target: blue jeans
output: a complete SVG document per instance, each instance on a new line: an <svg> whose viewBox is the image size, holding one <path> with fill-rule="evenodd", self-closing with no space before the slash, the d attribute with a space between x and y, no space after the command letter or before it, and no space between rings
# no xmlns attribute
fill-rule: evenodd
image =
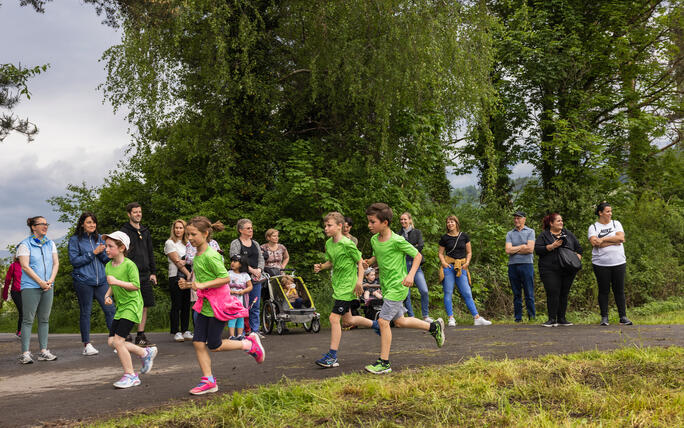
<svg viewBox="0 0 684 428"><path fill-rule="evenodd" d="M443 286L444 296L444 303L446 312L449 317L453 317L453 308L452 295L454 290L454 286L456 285L468 309L474 318L478 313L474 301L472 297L472 293L468 279L467 270L462 270L461 276L458 278L452 265L447 268L443 268L444 276Z"/></svg>
<svg viewBox="0 0 684 428"><path fill-rule="evenodd" d="M106 305L104 301L104 297L109 287L108 283L98 286L89 285L82 283L74 282L73 284L77 295L80 311L79 323L82 341L84 343L90 343L90 325L92 310L93 299L95 298L100 305L104 313L106 324L109 331L116 311L115 305Z"/></svg>
<svg viewBox="0 0 684 428"><path fill-rule="evenodd" d="M526 264L514 264L508 265L508 274L514 298L514 316L516 321L522 320L522 294L524 290L527 313L529 319L533 319L536 317L534 293L534 268L531 262Z"/></svg>
<svg viewBox="0 0 684 428"><path fill-rule="evenodd" d="M421 295L421 310L423 318L427 317L429 312L429 306L428 308L429 300L428 287L422 269L419 267L415 275L414 281ZM414 315L412 307L410 289L409 287L409 292L405 301L404 304L408 312L408 316L413 317ZM413 261L412 259L407 261L407 272L411 270Z"/></svg>
<svg viewBox="0 0 684 428"><path fill-rule="evenodd" d="M262 303L261 301L262 281L253 281L253 287L249 294L249 325L251 331L256 332L259 330L260 322L260 306ZM254 303L257 298L258 298L258 302Z"/></svg>

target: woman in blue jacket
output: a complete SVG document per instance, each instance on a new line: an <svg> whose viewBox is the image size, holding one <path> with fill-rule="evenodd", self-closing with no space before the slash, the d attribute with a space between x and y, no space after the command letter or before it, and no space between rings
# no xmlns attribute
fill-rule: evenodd
<svg viewBox="0 0 684 428"><path fill-rule="evenodd" d="M106 324L110 329L116 309L114 305L106 305L104 300L108 287L105 271L105 265L109 260L104 250L105 246L97 230L97 218L92 212L84 212L79 218L75 232L71 237L68 244L68 250L70 261L73 267L73 284L78 298L80 310L80 318L79 322L82 340L84 347L82 354L86 356L95 355L100 352L90 343L90 323L93 298L97 299L104 312Z"/></svg>

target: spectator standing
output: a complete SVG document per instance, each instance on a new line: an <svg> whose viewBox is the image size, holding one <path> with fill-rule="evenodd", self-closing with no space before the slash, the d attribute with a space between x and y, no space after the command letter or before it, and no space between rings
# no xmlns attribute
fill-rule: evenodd
<svg viewBox="0 0 684 428"><path fill-rule="evenodd" d="M414 228L412 217L410 213L404 212L400 217L400 222L402 227L398 234L402 236L422 254L424 244L422 234L420 230ZM429 322L434 321L429 316L429 299L428 288L422 268L419 267L414 278L415 283L420 293L421 299L421 312L424 321ZM411 293L410 290L404 303L409 317L413 317L414 315L411 300ZM407 272L411 271L413 261L413 257L406 255ZM425 259L421 258L421 266Z"/></svg>
<svg viewBox="0 0 684 428"><path fill-rule="evenodd" d="M514 316L515 322L522 322L522 296L524 291L525 303L529 320L534 320L536 316L534 292L534 276L533 257L535 241L535 231L529 227L525 225L526 219L525 213L521 211L517 211L513 214L514 224L515 227L506 234L505 245L505 252L509 255L508 270L508 275L514 298Z"/></svg>
<svg viewBox="0 0 684 428"><path fill-rule="evenodd" d="M607 202L601 202L595 212L599 220L589 227L588 234L589 240L592 246L592 265L598 285L598 299L601 315L601 321L600 325L605 326L609 325L608 315L609 311L608 304L611 287L618 310L620 325L630 325L634 324L626 316L626 306L624 290L624 286L626 271L626 258L624 250L625 235L624 230L620 222L612 219L612 208Z"/></svg>
<svg viewBox="0 0 684 428"><path fill-rule="evenodd" d="M262 274L265 264L264 257L258 242L253 239L253 225L251 220L244 218L237 221L237 229L239 237L231 242L230 249L230 258L238 254L241 256L242 272L246 272L251 275L253 287L249 294L249 326L252 332L256 332L260 337L264 336L259 332L260 318L260 310L262 291Z"/></svg>
<svg viewBox="0 0 684 428"><path fill-rule="evenodd" d="M354 244L356 246L358 246L358 239L350 234L353 225L353 221L351 217L344 217L344 220L343 235L350 239Z"/></svg>
<svg viewBox="0 0 684 428"><path fill-rule="evenodd" d="M564 228L563 220L560 214L554 212L544 217L543 222L544 229L535 242L535 252L539 256L538 265L539 273L547 295L548 319L542 326L546 327L569 326L574 325L566 319L566 313L569 292L577 271L570 269L565 269L561 266L557 248L562 246L571 250L581 259L582 249L574 234Z"/></svg>
<svg viewBox="0 0 684 428"><path fill-rule="evenodd" d="M69 259L73 267L72 275L74 288L78 299L80 312L79 323L82 342L84 347L82 353L85 357L96 355L100 352L90 343L90 327L93 299L97 300L104 313L106 325L109 331L116 311L115 305L106 305L105 296L109 288L105 271L105 266L109 259L105 251L105 244L98 232L96 216L91 212L84 212L78 220L75 232L69 239L68 248Z"/></svg>
<svg viewBox="0 0 684 428"><path fill-rule="evenodd" d="M7 301L10 296L16 307L18 314L18 319L16 333L17 338L21 338L22 312L21 285L22 269L17 257L15 256L12 263L10 265L6 274L2 297L2 301L0 301L0 309L3 301Z"/></svg>
<svg viewBox="0 0 684 428"><path fill-rule="evenodd" d="M190 306L190 289L180 289L178 285L179 278L190 279L190 273L185 264L186 250L187 240L185 231L186 223L183 219L177 219L172 223L170 235L169 239L165 242L164 251L168 258L169 291L171 300L170 319L170 333L173 335L176 342L182 342L186 340L192 340L192 334L189 330Z"/></svg>
<svg viewBox="0 0 684 428"><path fill-rule="evenodd" d="M265 236L267 242L261 246L261 248L265 257L265 263L264 270L271 275L280 275L282 269L285 269L289 262L289 254L286 247L279 243L279 231L275 229L267 229Z"/></svg>
<svg viewBox="0 0 684 428"><path fill-rule="evenodd" d="M125 207L130 221L121 226L121 230L129 236L130 240L130 247L127 252L127 258L134 262L138 268L140 279L140 290L143 300L143 310L141 319L138 325L137 334L135 340L135 344L141 346L153 346L148 340L145 335L145 327L147 319L148 308L155 306L155 299L153 285L157 285L156 268L153 251L153 244L150 232L148 228L141 224L142 214L142 209L139 203L135 202L131 202Z"/></svg>
<svg viewBox="0 0 684 428"><path fill-rule="evenodd" d="M44 217L38 216L27 219L27 224L32 234L21 242L17 249L17 256L22 268L21 290L22 298L22 320L21 343L22 354L20 358L20 363L25 364L34 363L29 350L32 327L35 317L38 316L38 337L40 348L39 361L52 361L58 358L47 349L49 326L49 320L54 294L54 283L59 267L59 262L56 244L46 236L49 225Z"/></svg>

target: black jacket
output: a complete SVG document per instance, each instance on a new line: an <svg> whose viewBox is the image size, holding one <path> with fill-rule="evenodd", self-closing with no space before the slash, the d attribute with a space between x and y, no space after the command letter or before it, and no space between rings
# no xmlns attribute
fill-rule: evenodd
<svg viewBox="0 0 684 428"><path fill-rule="evenodd" d="M141 278L149 277L149 275L156 274L156 267L153 252L153 245L150 232L148 228L142 225L137 230L128 222L121 226L121 230L129 236L130 240L130 246L126 257L132 260L137 266Z"/></svg>
<svg viewBox="0 0 684 428"><path fill-rule="evenodd" d="M408 234L407 241L415 247L422 256L422 250L424 247L424 243L421 231L417 229L413 228ZM402 237L402 228L401 227L396 233ZM421 267L426 259L425 258L421 259Z"/></svg>
<svg viewBox="0 0 684 428"><path fill-rule="evenodd" d="M538 267L540 274L545 270L553 270L557 271L562 270L559 263L557 249L550 251L546 250L546 245L552 244L556 239L549 230L544 230L537 238L535 244L535 253L539 256L538 261ZM563 246L570 249L578 254L582 254L582 247L574 234L563 227L561 234L567 235Z"/></svg>

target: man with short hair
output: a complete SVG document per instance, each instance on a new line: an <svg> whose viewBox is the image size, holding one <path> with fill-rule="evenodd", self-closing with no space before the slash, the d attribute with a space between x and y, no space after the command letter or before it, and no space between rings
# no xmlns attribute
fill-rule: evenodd
<svg viewBox="0 0 684 428"><path fill-rule="evenodd" d="M526 217L525 213L521 211L517 211L513 214L515 227L506 234L505 252L509 255L508 274L514 297L514 310L515 322L522 322L522 293L524 290L528 318L531 320L535 319L534 282L533 254L535 242L535 231L525 225Z"/></svg>
<svg viewBox="0 0 684 428"><path fill-rule="evenodd" d="M342 231L344 236L348 238L353 242L355 246L358 246L358 240L356 237L352 236L350 232L352 228L353 224L353 219L352 221L351 217L345 216L344 218L344 222L343 229Z"/></svg>
<svg viewBox="0 0 684 428"><path fill-rule="evenodd" d="M127 252L126 257L133 261L138 268L140 281L140 290L143 300L143 311L141 320L138 326L135 344L141 346L154 346L147 339L144 332L147 319L148 307L153 307L155 303L153 284L157 285L156 269L153 252L153 245L150 230L141 224L142 214L142 209L139 203L135 202L131 202L125 207L130 221L121 226L120 230L128 235L130 239L130 246Z"/></svg>

